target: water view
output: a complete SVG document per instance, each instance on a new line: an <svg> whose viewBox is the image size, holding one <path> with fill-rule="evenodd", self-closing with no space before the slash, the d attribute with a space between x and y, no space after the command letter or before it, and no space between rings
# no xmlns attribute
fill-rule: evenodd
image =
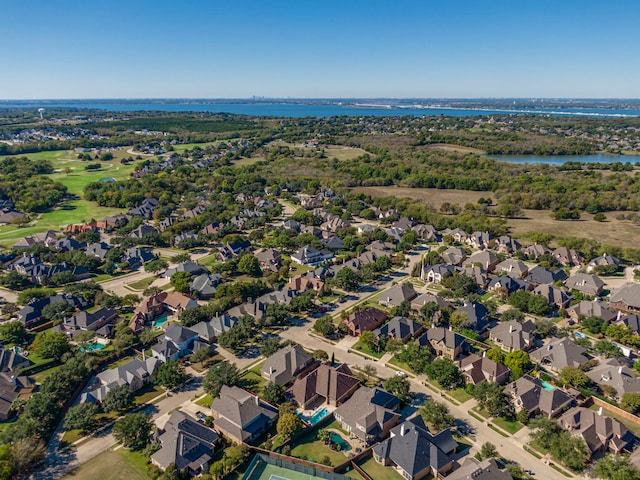
<svg viewBox="0 0 640 480"><path fill-rule="evenodd" d="M504 162L526 164L535 164L562 165L568 162L593 163L609 164L617 162L624 163L633 163L640 162L640 156L631 155L590 154L592 155L549 155L545 156L539 155L487 155L487 157L493 159Z"/></svg>

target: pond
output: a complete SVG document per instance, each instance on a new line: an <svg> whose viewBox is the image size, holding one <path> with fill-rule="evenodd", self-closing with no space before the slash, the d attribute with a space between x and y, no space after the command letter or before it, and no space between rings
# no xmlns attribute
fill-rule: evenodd
<svg viewBox="0 0 640 480"><path fill-rule="evenodd" d="M567 162L594 163L607 164L618 162L623 163L633 163L640 162L640 156L630 155L619 155L593 154L591 155L487 155L487 157L498 161L513 163L545 164L557 166L563 165Z"/></svg>

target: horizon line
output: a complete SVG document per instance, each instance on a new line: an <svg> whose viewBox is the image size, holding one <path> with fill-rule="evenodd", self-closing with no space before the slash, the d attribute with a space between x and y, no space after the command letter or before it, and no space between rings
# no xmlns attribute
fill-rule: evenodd
<svg viewBox="0 0 640 480"><path fill-rule="evenodd" d="M284 97L253 96L249 97L93 97L71 98L32 98L0 99L0 102L24 102L53 101L57 102L66 101L112 101L116 100L125 101L157 100L184 101L240 100L245 101L253 101L284 100L289 101L312 100L396 100L400 101L417 100L492 100L520 100L535 101L542 100L565 101L588 100L593 101L597 100L640 101L640 97L537 97L533 96L527 97L493 97L489 96L469 97L386 97L384 96L372 97Z"/></svg>

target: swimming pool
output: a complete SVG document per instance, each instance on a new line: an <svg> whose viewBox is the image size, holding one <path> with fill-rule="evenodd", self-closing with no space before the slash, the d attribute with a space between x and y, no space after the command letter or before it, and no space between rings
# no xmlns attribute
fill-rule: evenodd
<svg viewBox="0 0 640 480"><path fill-rule="evenodd" d="M153 327L157 328L161 328L169 319L166 315L165 317L160 317L153 321Z"/></svg>
<svg viewBox="0 0 640 480"><path fill-rule="evenodd" d="M541 380L542 387L546 390L551 391L552 391L556 388L554 386L547 382L543 380Z"/></svg>
<svg viewBox="0 0 640 480"><path fill-rule="evenodd" d="M313 426L314 426L331 413L331 412L327 407L323 407L323 408L315 412L309 417L304 416L300 412L296 412L299 417L306 422Z"/></svg>
<svg viewBox="0 0 640 480"><path fill-rule="evenodd" d="M105 348L107 344L104 344L95 342L87 345L83 347L80 347L80 351L83 352L88 352L100 350Z"/></svg>
<svg viewBox="0 0 640 480"><path fill-rule="evenodd" d="M351 445L339 435L336 433L332 432L330 438L332 443L333 443L340 446L340 450L343 451L347 451L351 449Z"/></svg>

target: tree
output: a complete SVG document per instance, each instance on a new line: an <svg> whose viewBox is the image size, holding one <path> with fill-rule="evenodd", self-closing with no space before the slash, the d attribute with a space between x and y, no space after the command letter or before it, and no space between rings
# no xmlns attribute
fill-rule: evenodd
<svg viewBox="0 0 640 480"><path fill-rule="evenodd" d="M439 309L438 304L434 302L427 302L420 308L419 312L420 316L424 322L434 322L435 316Z"/></svg>
<svg viewBox="0 0 640 480"><path fill-rule="evenodd" d="M573 436L567 431L563 431L552 439L551 449L555 458L561 461L568 467L577 471L582 471L585 467L590 457L590 452L585 442L581 437Z"/></svg>
<svg viewBox="0 0 640 480"><path fill-rule="evenodd" d="M160 259L156 259L148 262L144 264L144 268L145 272L156 274L159 272L168 268L168 263L165 261Z"/></svg>
<svg viewBox="0 0 640 480"><path fill-rule="evenodd" d="M315 331L326 337L333 335L335 332L335 325L332 318L329 316L324 316L316 320L313 328Z"/></svg>
<svg viewBox="0 0 640 480"><path fill-rule="evenodd" d="M240 258L238 262L237 267L238 272L243 273L255 277L261 277L262 273L259 261L254 255L250 254L245 254Z"/></svg>
<svg viewBox="0 0 640 480"><path fill-rule="evenodd" d="M136 344L137 339L131 328L125 323L120 323L116 325L114 338L112 344L116 351L121 352L132 346Z"/></svg>
<svg viewBox="0 0 640 480"><path fill-rule="evenodd" d="M28 288L33 286L33 285L27 276L14 271L10 271L0 278L0 284L7 288L11 290L20 291L24 291L31 290ZM19 294L18 299L18 304L25 305L32 297L26 299L26 302Z"/></svg>
<svg viewBox="0 0 640 480"><path fill-rule="evenodd" d="M590 316L581 321L580 323L587 331L593 335L603 334L607 331L608 323L603 318L595 316Z"/></svg>
<svg viewBox="0 0 640 480"><path fill-rule="evenodd" d="M284 413L279 416L276 427L277 432L279 436L283 439L289 439L301 430L303 426L301 421L299 417L294 413Z"/></svg>
<svg viewBox="0 0 640 480"><path fill-rule="evenodd" d="M170 360L160 365L154 379L155 383L168 389L172 389L184 383L188 377L183 366L178 361Z"/></svg>
<svg viewBox="0 0 640 480"><path fill-rule="evenodd" d="M75 334L73 338L74 342L78 343L79 344L86 344L90 342L94 339L96 335L95 331L89 330L81 330Z"/></svg>
<svg viewBox="0 0 640 480"><path fill-rule="evenodd" d="M146 327L139 333L138 337L140 341L143 345L149 345L154 342L156 338L156 334L155 333L151 328Z"/></svg>
<svg viewBox="0 0 640 480"><path fill-rule="evenodd" d="M636 413L640 408L640 393L632 392L627 392L622 395L621 407L626 410L632 413Z"/></svg>
<svg viewBox="0 0 640 480"><path fill-rule="evenodd" d="M189 291L189 284L191 280L191 275L187 272L176 272L171 276L170 281L171 284L177 292L185 293Z"/></svg>
<svg viewBox="0 0 640 480"><path fill-rule="evenodd" d="M553 335L557 332L557 327L553 321L546 319L541 319L536 322L537 336L541 338L545 338Z"/></svg>
<svg viewBox="0 0 640 480"><path fill-rule="evenodd" d="M152 426L150 418L143 413L131 413L117 420L113 427L113 434L117 441L122 442L124 446L135 450L141 450L148 444Z"/></svg>
<svg viewBox="0 0 640 480"><path fill-rule="evenodd" d="M514 350L506 355L504 361L504 365L511 370L511 375L513 380L519 378L530 368L531 364L530 358L528 353L522 350Z"/></svg>
<svg viewBox="0 0 640 480"><path fill-rule="evenodd" d="M265 339L260 349L260 353L266 357L269 357L275 353L279 350L281 346L280 341L278 337L274 336L275 337L269 337Z"/></svg>
<svg viewBox="0 0 640 480"><path fill-rule="evenodd" d="M593 471L597 477L606 480L640 480L640 471L633 465L629 461L627 457L616 455L606 455L597 462Z"/></svg>
<svg viewBox="0 0 640 480"><path fill-rule="evenodd" d="M269 382L264 386L263 391L263 396L265 400L269 403L273 405L277 405L283 402L285 389L284 387L274 382Z"/></svg>
<svg viewBox="0 0 640 480"><path fill-rule="evenodd" d="M473 391L473 396L478 402L480 406L488 411L492 416L497 416L504 412L508 404L506 397L503 392L503 387L494 382L481 382L476 384Z"/></svg>
<svg viewBox="0 0 640 480"><path fill-rule="evenodd" d="M425 368L425 372L429 377L431 379L437 381L440 386L446 389L452 388L462 382L462 376L457 366L452 361L447 358L439 358L427 364Z"/></svg>
<svg viewBox="0 0 640 480"><path fill-rule="evenodd" d="M383 384L384 389L392 393L398 397L403 403L409 400L410 383L408 379L404 377L400 376L393 376L385 381Z"/></svg>
<svg viewBox="0 0 640 480"><path fill-rule="evenodd" d="M0 341L7 343L20 344L27 339L27 333L23 323L19 321L11 321L0 324Z"/></svg>
<svg viewBox="0 0 640 480"><path fill-rule="evenodd" d="M608 358L621 358L624 356L620 348L611 342L605 340L601 340L595 343L594 349L596 353L603 355Z"/></svg>
<svg viewBox="0 0 640 480"><path fill-rule="evenodd" d="M478 454L480 460L482 460L490 458L494 458L499 456L496 448L493 444L489 442L482 443L482 445Z"/></svg>
<svg viewBox="0 0 640 480"><path fill-rule="evenodd" d="M503 363L504 361L504 353L499 348L495 347L493 347L486 352L486 357L491 360L498 363Z"/></svg>
<svg viewBox="0 0 640 480"><path fill-rule="evenodd" d="M68 430L76 429L81 431L83 433L89 432L95 428L96 422L94 416L98 411L98 407L94 404L89 402L84 402L70 408L65 416L64 427Z"/></svg>
<svg viewBox="0 0 640 480"><path fill-rule="evenodd" d="M578 368L569 366L563 368L558 376L558 380L562 383L571 385L577 388L581 388L586 386L589 384L590 380L588 376Z"/></svg>
<svg viewBox="0 0 640 480"><path fill-rule="evenodd" d="M466 312L457 311L452 313L450 317L449 323L454 329L459 330L464 329L470 322L468 316Z"/></svg>
<svg viewBox="0 0 640 480"><path fill-rule="evenodd" d="M330 444L331 438L331 432L330 432L325 428L318 430L317 438L318 440L324 442L322 443L326 445Z"/></svg>
<svg viewBox="0 0 640 480"><path fill-rule="evenodd" d="M211 367L205 376L202 384L205 391L214 397L218 396L223 385L230 386L238 385L240 381L240 377L236 365L223 361Z"/></svg>
<svg viewBox="0 0 640 480"><path fill-rule="evenodd" d="M559 433L561 430L558 424L555 420L547 418L543 416L538 416L530 420L529 426L531 439L539 443L542 448L546 449L550 448L553 440Z"/></svg>
<svg viewBox="0 0 640 480"><path fill-rule="evenodd" d="M52 358L58 360L67 352L72 348L67 339L67 336L62 332L56 332L49 330L45 331L41 332L37 335L34 343L35 345L35 352L43 358Z"/></svg>
<svg viewBox="0 0 640 480"><path fill-rule="evenodd" d="M119 385L109 390L102 404L103 410L107 412L123 412L133 405L134 398L133 394L127 385Z"/></svg>
<svg viewBox="0 0 640 480"><path fill-rule="evenodd" d="M378 345L378 338L372 331L368 331L368 330L361 333L360 338L360 343L367 347L371 350L377 349Z"/></svg>
<svg viewBox="0 0 640 480"><path fill-rule="evenodd" d="M348 291L358 291L360 282L360 277L357 272L354 271L349 268L341 268L335 276L333 282L336 287Z"/></svg>
<svg viewBox="0 0 640 480"><path fill-rule="evenodd" d="M515 320L519 322L523 322L525 317L524 313L516 308L511 307L503 313L500 319L501 321L505 321Z"/></svg>
<svg viewBox="0 0 640 480"><path fill-rule="evenodd" d="M56 322L60 321L65 317L70 315L75 310L74 306L67 302L63 300L58 302L51 303L47 305L42 308L42 317L50 321Z"/></svg>
<svg viewBox="0 0 640 480"><path fill-rule="evenodd" d="M211 350L208 348L200 348L194 352L193 353L189 358L191 362L196 363L202 363L211 358L212 354Z"/></svg>
<svg viewBox="0 0 640 480"><path fill-rule="evenodd" d="M441 403L431 399L428 399L420 409L419 413L427 424L428 424L437 432L454 425L454 418L451 414L447 406Z"/></svg>
<svg viewBox="0 0 640 480"><path fill-rule="evenodd" d="M526 408L522 408L517 412L516 417L517 421L521 422L522 424L527 425L529 421L530 417L530 413Z"/></svg>

